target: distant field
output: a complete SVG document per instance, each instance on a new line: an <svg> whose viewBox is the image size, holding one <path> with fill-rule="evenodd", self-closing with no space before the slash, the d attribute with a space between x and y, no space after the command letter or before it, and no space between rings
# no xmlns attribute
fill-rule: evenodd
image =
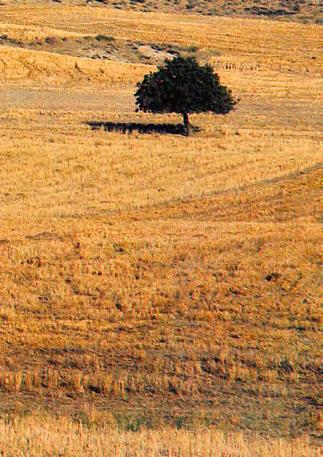
<svg viewBox="0 0 323 457"><path fill-rule="evenodd" d="M297 21L305 23L309 23L314 22L321 23L323 11L319 0L210 0L170 0L166 1L156 0L63 0L60 2L56 2L74 6L85 5L89 8L111 8L126 10L126 11L133 10L147 12L161 11L171 13L183 13L188 15L195 14L211 16L219 15L222 16L238 16L243 17L266 18L277 20L292 21ZM51 0L28 0L27 4L38 5L51 4ZM18 0L2 0L2 5L16 5L23 2Z"/></svg>
<svg viewBox="0 0 323 457"><path fill-rule="evenodd" d="M69 417L72 437L78 433L76 423L104 425L109 417L120 430L169 427L195 429L208 426L223 431L242 431L289 439L305 435L314 441L318 435L319 381L320 362L318 349L320 238L319 188L321 183L320 102L322 53L319 26L250 19L147 13L81 6L41 5L0 6L0 181L0 420L27 415L35 409ZM179 116L135 113L133 93L136 83L171 51L192 54L212 64L240 102L234 112L225 117L202 114L191 119L202 131L191 137L160 133L165 124L177 125ZM128 124L155 124L153 133L110 131L103 127L114 124L126 129ZM284 441L282 454L267 449L258 455L310 456L303 437L295 455ZM60 426L48 420L49 436ZM15 423L23 437L24 423Z"/></svg>

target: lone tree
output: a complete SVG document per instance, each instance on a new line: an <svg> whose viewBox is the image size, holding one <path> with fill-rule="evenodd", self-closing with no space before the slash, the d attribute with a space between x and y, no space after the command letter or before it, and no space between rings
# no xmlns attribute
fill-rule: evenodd
<svg viewBox="0 0 323 457"><path fill-rule="evenodd" d="M157 71L146 75L141 83L138 83L135 95L137 108L145 112L158 113L171 113L173 112L182 114L185 130L188 136L192 132L192 128L189 118L190 113L212 112L218 114L226 114L231 111L236 103L231 94L230 90L220 84L219 77L213 70L210 65L206 65L202 66L197 63L196 59L191 57L185 58L179 56L171 60L166 60L164 66L159 66Z"/></svg>

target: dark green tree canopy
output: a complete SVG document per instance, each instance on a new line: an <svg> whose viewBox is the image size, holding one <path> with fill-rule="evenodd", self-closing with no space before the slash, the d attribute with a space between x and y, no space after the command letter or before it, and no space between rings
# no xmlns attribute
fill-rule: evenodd
<svg viewBox="0 0 323 457"><path fill-rule="evenodd" d="M177 57L172 60L166 60L164 66L159 66L157 71L149 74L145 76L142 82L138 84L135 95L138 108L142 111L156 113L181 113L184 117L185 126L189 123L188 118L188 113L212 112L218 114L226 114L231 111L236 103L231 94L230 90L220 84L219 77L208 64L203 66L199 65L195 59L191 57L187 58Z"/></svg>

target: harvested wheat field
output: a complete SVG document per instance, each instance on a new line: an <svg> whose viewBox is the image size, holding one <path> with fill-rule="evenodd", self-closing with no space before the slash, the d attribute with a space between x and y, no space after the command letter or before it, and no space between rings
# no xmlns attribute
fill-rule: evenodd
<svg viewBox="0 0 323 457"><path fill-rule="evenodd" d="M320 135L322 108L320 101L322 52L320 48L321 29L319 25L257 19L124 11L100 5L7 2L0 10L0 356L0 456L72 456L293 457L318 455L320 395L319 376L320 220L319 191L322 177ZM134 93L136 84L159 63L173 54L195 55L199 61L211 63L239 102L228 116L192 115L192 123L201 129L190 138L180 134L178 114L153 115L135 112Z"/></svg>
<svg viewBox="0 0 323 457"><path fill-rule="evenodd" d="M161 457L165 456L178 457L260 457L292 457L296 456L311 457L319 457L319 451L312 448L306 438L298 438L288 441L280 439L274 439L269 442L266 438L248 439L240 433L226 435L222 432L210 431L197 431L193 433L185 430L164 429L156 431L148 430L133 432L119 432L114 428L105 426L98 429L93 429L69 421L65 418L55 419L51 417L35 417L14 421L8 426L0 422L0 450L3 457L28 455L33 457L38 455L71 457L78 456L91 457L95 456L102 457L138 456Z"/></svg>

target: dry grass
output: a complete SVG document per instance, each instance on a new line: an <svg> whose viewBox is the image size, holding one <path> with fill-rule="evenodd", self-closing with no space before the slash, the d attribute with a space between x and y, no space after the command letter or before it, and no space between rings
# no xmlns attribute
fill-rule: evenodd
<svg viewBox="0 0 323 457"><path fill-rule="evenodd" d="M317 85L322 58L321 39L321 28L317 25L303 25L262 20L238 19L219 17L214 18L156 13L147 14L129 11L125 13L120 10L59 5L18 5L14 7L1 7L0 32L13 40L32 41L39 42L47 37L63 39L101 35L111 36L116 39L127 40L151 44L169 44L189 47L194 46L205 59L208 53L221 54L212 60L216 67L226 70L238 70L239 74L253 75L252 80L259 76L265 79L270 78L290 88L290 76L297 74L299 81L292 83L304 87L304 79L311 85L315 79ZM44 79L48 78L49 71L54 82L58 72L62 77L57 79L61 83L70 78L88 84L100 82L105 84L118 83L134 83L144 70L134 66L128 73L122 71L123 77L113 78L111 63L89 61L64 57L43 55L36 57L34 52L22 50L27 68L30 60L35 60L35 72L28 79L40 82L39 66L43 69ZM22 58L17 56L18 62L9 65L13 56L8 55L9 49L1 47L0 62L3 68L1 79L16 79L15 74L22 64ZM73 68L77 61L82 70L82 76ZM116 74L120 75L120 65L116 62ZM26 71L21 74L20 79L26 79ZM286 74L282 81L281 74Z"/></svg>
<svg viewBox="0 0 323 457"><path fill-rule="evenodd" d="M20 81L45 85L80 84L85 85L93 83L101 83L108 87L125 84L125 82L135 84L138 80L142 79L143 75L149 71L151 67L143 65L125 64L117 62L94 62L90 60L77 58L70 56L63 56L45 52L33 51L2 46L0 49L0 68L2 81Z"/></svg>
<svg viewBox="0 0 323 457"><path fill-rule="evenodd" d="M134 113L133 84L153 67L115 62L94 62L86 59L1 46L0 177L2 185L0 191L0 385L2 410L20 413L38 406L73 416L84 404L93 403L100 412L110 408L116 417L138 418L146 425L182 425L206 424L232 430L256 430L269 435L315 434L317 423L319 356L316 340L319 322L319 244L320 127L318 27L224 18L211 19L157 14L147 15L91 8L24 5L16 8L1 7L1 19L8 31L22 25L33 34L36 27L48 27L61 33L86 34L103 33L146 41L165 41L220 49L222 55L211 60L240 101L237 110L225 118L202 115L192 119L204 129L191 139L177 135L122 133L90 129L88 121L176 123L176 115L152 116ZM55 441L58 425L48 419L48 439ZM142 436L114 435L114 440L141 441ZM244 439L236 438L241 450L232 455L246 455ZM262 446L266 457L272 444L255 441L255 446ZM25 433L26 423L19 421L10 426ZM187 446L198 446L195 435L188 435ZM97 443L107 439L99 432L90 439ZM283 445L282 456L292 455L287 444ZM222 440L219 453L228 441L221 435L213 435ZM78 433L76 425L69 425L71 437ZM163 441L162 432L153 439Z"/></svg>
<svg viewBox="0 0 323 457"><path fill-rule="evenodd" d="M160 457L164 456L181 457L257 457L261 455L261 457L319 457L319 449L311 448L306 438L289 441L283 440L266 440L254 437L248 439L241 434L232 434L226 435L220 432L203 430L194 432L165 429L157 431L142 431L138 433L117 431L112 425L95 428L89 428L63 418L56 420L48 416L44 422L44 417L33 416L22 420L0 421L0 452L2 457L38 457L43 456L58 457L101 457L109 455L111 457Z"/></svg>
<svg viewBox="0 0 323 457"><path fill-rule="evenodd" d="M162 13L152 13L148 14L130 11L125 12L113 9L89 8L78 6L56 5L46 4L37 6L29 5L1 7L1 28L5 28L6 33L12 33L11 37L22 38L14 34L21 30L30 30L30 38L43 37L48 27L52 29L48 32L49 36L69 36L65 33L89 35L104 34L130 40L141 40L145 42L160 43L187 44L206 48L215 47L219 52L236 56L249 55L252 61L266 57L273 57L287 59L297 68L300 63L307 63L310 69L320 64L311 60L312 55L318 57L318 53L322 54L320 43L321 26L309 24L305 26L300 24L261 20L218 17L211 18L198 16L173 15Z"/></svg>
<svg viewBox="0 0 323 457"><path fill-rule="evenodd" d="M76 38L85 36L82 33L72 32L41 26L35 27L31 26L10 24L4 23L0 23L0 30L1 36L5 35L12 39L19 40L40 40L48 37L67 38Z"/></svg>
<svg viewBox="0 0 323 457"><path fill-rule="evenodd" d="M103 10L107 7L126 10L128 11L131 9L145 12L162 11L174 13L190 13L212 16L216 15L225 16L256 17L267 17L273 19L293 21L299 21L305 23L315 22L320 23L321 19L321 9L318 1L304 0L300 1L290 0L242 0L170 0L166 2L158 0L142 0L138 1L128 0L101 0L90 2L90 3L85 0L65 0L63 5L79 5L86 6L88 10L94 8ZM43 0L29 0L27 4L34 5L44 4ZM17 5L17 0L4 0L3 5Z"/></svg>

